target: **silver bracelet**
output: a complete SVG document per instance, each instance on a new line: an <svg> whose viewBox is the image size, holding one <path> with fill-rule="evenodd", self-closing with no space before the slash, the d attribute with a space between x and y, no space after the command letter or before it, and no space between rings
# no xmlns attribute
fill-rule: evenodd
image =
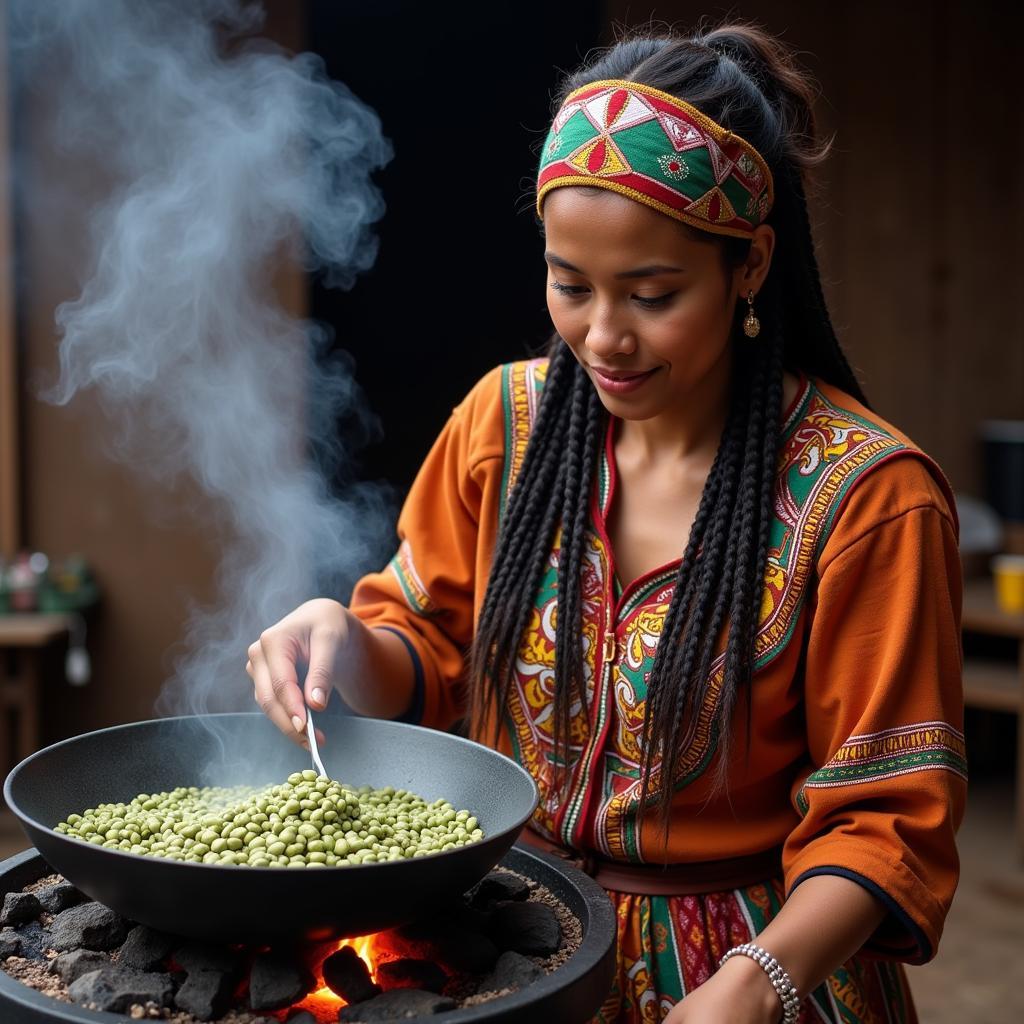
<svg viewBox="0 0 1024 1024"><path fill-rule="evenodd" d="M783 1011L782 1024L795 1024L799 1015L801 1001L788 973L783 969L777 960L761 947L752 943L745 943L728 950L719 962L719 968L734 955L744 955L754 960L766 973L782 1004Z"/></svg>

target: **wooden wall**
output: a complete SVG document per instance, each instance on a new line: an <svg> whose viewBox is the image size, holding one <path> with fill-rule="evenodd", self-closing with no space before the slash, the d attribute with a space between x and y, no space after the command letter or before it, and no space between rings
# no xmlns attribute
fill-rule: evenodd
<svg viewBox="0 0 1024 1024"><path fill-rule="evenodd" d="M639 26L652 17L686 28L726 14L758 22L796 46L823 89L817 112L825 129L835 132L835 148L821 175L821 193L811 202L826 290L836 327L875 408L937 458L957 489L980 494L981 480L976 429L985 418L1024 418L1024 321L1019 298L1024 270L1024 185L1019 71L1024 64L1024 8L995 0L923 2L868 0L849 5L777 0L741 1L727 8L682 1L656 3L609 0L609 19L618 25Z"/></svg>
<svg viewBox="0 0 1024 1024"><path fill-rule="evenodd" d="M12 262L13 230L11 220L11 166L8 123L7 54L5 31L6 9L0 4L0 556L14 552L18 542L20 506L20 476L18 468L18 432L17 369Z"/></svg>

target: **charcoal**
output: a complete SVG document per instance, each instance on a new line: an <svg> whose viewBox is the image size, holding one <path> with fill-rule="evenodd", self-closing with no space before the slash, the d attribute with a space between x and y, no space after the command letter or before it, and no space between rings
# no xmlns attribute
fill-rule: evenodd
<svg viewBox="0 0 1024 1024"><path fill-rule="evenodd" d="M22 949L21 956L35 960L46 960L45 950L53 948L53 941L51 933L37 921L31 921L26 924L17 927L15 931L22 943Z"/></svg>
<svg viewBox="0 0 1024 1024"><path fill-rule="evenodd" d="M553 911L547 904L532 902L507 902L497 906L492 915L490 936L502 950L512 950L524 954L544 956L556 952L561 944L561 928Z"/></svg>
<svg viewBox="0 0 1024 1024"><path fill-rule="evenodd" d="M127 921L110 909L96 902L88 902L63 911L54 918L51 926L52 938L52 948L60 952L81 947L94 950L111 950L122 944L128 934L129 926Z"/></svg>
<svg viewBox="0 0 1024 1024"><path fill-rule="evenodd" d="M44 887L37 891L36 895L43 910L51 914L57 914L84 901L86 897L73 885L67 882L62 882Z"/></svg>
<svg viewBox="0 0 1024 1024"><path fill-rule="evenodd" d="M172 949L178 939L139 924L131 930L119 951L118 960L121 965L144 971L150 971L161 965Z"/></svg>
<svg viewBox="0 0 1024 1024"><path fill-rule="evenodd" d="M109 957L105 953L88 950L79 949L60 954L51 963L49 968L50 972L59 976L66 986L71 984L84 974L112 965Z"/></svg>
<svg viewBox="0 0 1024 1024"><path fill-rule="evenodd" d="M484 934L488 933L491 915L490 910L462 904L446 916L450 926L466 929Z"/></svg>
<svg viewBox="0 0 1024 1024"><path fill-rule="evenodd" d="M544 972L533 962L515 951L505 951L499 958L492 972L481 980L477 987L477 993L510 990L514 991L527 987Z"/></svg>
<svg viewBox="0 0 1024 1024"><path fill-rule="evenodd" d="M193 971L211 971L225 973L232 973L238 969L242 959L239 953L226 947L198 942L190 942L175 951L171 959L189 974Z"/></svg>
<svg viewBox="0 0 1024 1024"><path fill-rule="evenodd" d="M372 982L367 965L351 946L343 946L325 959L322 968L325 984L350 1004L362 1002L380 994L381 988Z"/></svg>
<svg viewBox="0 0 1024 1024"><path fill-rule="evenodd" d="M0 931L0 962L5 961L10 957L20 955L22 950L22 939L12 928L5 928Z"/></svg>
<svg viewBox="0 0 1024 1024"><path fill-rule="evenodd" d="M404 958L379 964L376 973L379 986L385 991L389 991L401 988L423 990L438 993L442 990L447 980L445 972L431 961Z"/></svg>
<svg viewBox="0 0 1024 1024"><path fill-rule="evenodd" d="M317 1019L308 1011L301 1010L286 1018L286 1024L318 1024Z"/></svg>
<svg viewBox="0 0 1024 1024"><path fill-rule="evenodd" d="M270 953L257 956L252 965L249 983L250 1006L255 1010L273 1010L285 1008L300 1000L312 990L316 980L305 966L292 958Z"/></svg>
<svg viewBox="0 0 1024 1024"><path fill-rule="evenodd" d="M486 907L494 903L508 901L523 901L528 898L531 888L528 882L516 875L503 871L496 870L489 873L478 885L472 895L471 902L474 907Z"/></svg>
<svg viewBox="0 0 1024 1024"><path fill-rule="evenodd" d="M26 923L38 917L43 909L36 895L31 893L15 892L5 894L2 911L0 913L0 926L13 926Z"/></svg>
<svg viewBox="0 0 1024 1024"><path fill-rule="evenodd" d="M68 995L76 1003L107 1012L124 1013L134 1004L154 1003L162 1008L170 1008L173 996L173 985L168 975L157 973L145 973L115 966L108 966L82 975L68 987Z"/></svg>
<svg viewBox="0 0 1024 1024"><path fill-rule="evenodd" d="M220 1017L227 1008L233 989L233 983L230 973L218 971L192 970L176 993L175 1004L178 1008L202 1020L209 1020Z"/></svg>
<svg viewBox="0 0 1024 1024"><path fill-rule="evenodd" d="M363 1022L369 1024L379 1021L405 1020L423 1015L429 1015L455 1008L456 1004L453 999L433 993L411 989L396 989L357 1005L350 1005L342 1008L338 1018L339 1024L346 1022Z"/></svg>
<svg viewBox="0 0 1024 1024"><path fill-rule="evenodd" d="M465 927L449 918L436 921L419 921L379 934L376 941L380 947L395 957L435 961L451 973L482 973L488 971L496 961L500 951L486 935L474 929Z"/></svg>
<svg viewBox="0 0 1024 1024"><path fill-rule="evenodd" d="M496 961L500 951L486 934L472 930L455 927L444 929L439 947L439 962L453 973L463 972L480 973L490 968Z"/></svg>

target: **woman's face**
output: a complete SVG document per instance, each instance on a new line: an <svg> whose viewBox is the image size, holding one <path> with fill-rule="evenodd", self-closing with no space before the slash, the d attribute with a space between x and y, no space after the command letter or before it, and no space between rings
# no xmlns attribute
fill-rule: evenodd
<svg viewBox="0 0 1024 1024"><path fill-rule="evenodd" d="M563 187L551 191L544 204L548 290L547 300L554 327L586 370L609 412L623 419L644 420L675 408L705 382L728 378L731 332L738 301L745 297L748 284L756 291L768 267L751 277L750 267L726 268L718 242L699 240L668 216L609 190ZM757 245L751 248L755 264L763 261Z"/></svg>

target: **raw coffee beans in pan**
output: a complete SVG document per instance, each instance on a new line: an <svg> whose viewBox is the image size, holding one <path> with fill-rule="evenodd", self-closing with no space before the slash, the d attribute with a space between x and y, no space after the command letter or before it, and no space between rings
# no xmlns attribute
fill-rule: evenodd
<svg viewBox="0 0 1024 1024"><path fill-rule="evenodd" d="M134 854L194 863L256 867L319 868L348 866L426 856L481 841L484 835L476 819L468 810L457 810L442 798L429 803L407 790L354 788L307 770L291 774L285 783L259 788L180 788L165 793L141 794L128 803L108 803L71 816L56 826L56 832L81 841Z"/></svg>

